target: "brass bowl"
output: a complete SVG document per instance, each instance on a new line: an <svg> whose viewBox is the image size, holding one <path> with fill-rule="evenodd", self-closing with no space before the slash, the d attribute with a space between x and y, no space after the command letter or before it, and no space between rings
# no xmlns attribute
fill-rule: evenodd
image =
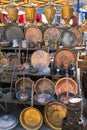
<svg viewBox="0 0 87 130"><path fill-rule="evenodd" d="M28 107L26 108L21 112L20 117L20 122L23 128L27 130L37 130L41 127L43 122L43 118L41 112L37 109L32 107Z"/></svg>
<svg viewBox="0 0 87 130"><path fill-rule="evenodd" d="M44 111L44 118L45 122L47 125L48 126L53 130L62 130L62 122L64 117L65 119L67 112L67 108L64 104L57 102L50 102L52 103L49 103L45 106Z"/></svg>

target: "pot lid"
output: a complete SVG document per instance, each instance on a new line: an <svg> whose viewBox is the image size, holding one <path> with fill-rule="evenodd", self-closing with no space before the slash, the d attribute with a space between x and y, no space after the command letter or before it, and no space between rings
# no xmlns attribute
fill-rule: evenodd
<svg viewBox="0 0 87 130"><path fill-rule="evenodd" d="M33 4L32 0L29 0L28 4L22 5L25 7L36 7L38 5L34 3Z"/></svg>
<svg viewBox="0 0 87 130"><path fill-rule="evenodd" d="M55 6L55 3L50 0L43 6Z"/></svg>
<svg viewBox="0 0 87 130"><path fill-rule="evenodd" d="M14 2L9 2L11 3L7 4L7 7L14 6L19 6Z"/></svg>
<svg viewBox="0 0 87 130"><path fill-rule="evenodd" d="M11 130L12 129L17 125L18 121L14 115L8 114L10 115L6 115L0 116L0 130Z"/></svg>
<svg viewBox="0 0 87 130"><path fill-rule="evenodd" d="M42 50L37 50L39 51L35 51L32 55L31 58L31 62L33 66L34 67L39 69L42 70L49 66L50 62L50 58L48 53L47 52ZM37 61L37 59L38 59L38 60Z"/></svg>

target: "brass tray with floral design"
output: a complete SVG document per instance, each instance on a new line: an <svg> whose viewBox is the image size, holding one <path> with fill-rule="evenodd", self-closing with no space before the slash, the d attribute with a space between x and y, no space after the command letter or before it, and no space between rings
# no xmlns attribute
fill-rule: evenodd
<svg viewBox="0 0 87 130"><path fill-rule="evenodd" d="M44 111L44 118L45 122L51 129L56 130L62 130L62 122L64 117L65 119L67 112L67 108L64 104L57 102L53 102L49 103L45 106Z"/></svg>

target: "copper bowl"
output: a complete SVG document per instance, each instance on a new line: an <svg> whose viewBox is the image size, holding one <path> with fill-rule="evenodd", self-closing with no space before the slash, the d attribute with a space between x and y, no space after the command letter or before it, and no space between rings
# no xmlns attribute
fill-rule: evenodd
<svg viewBox="0 0 87 130"><path fill-rule="evenodd" d="M3 40L5 41L1 41L0 44L1 47L11 47L12 43L11 45L11 42L7 41Z"/></svg>
<svg viewBox="0 0 87 130"><path fill-rule="evenodd" d="M57 81L55 89L55 92L58 98L63 102L67 104L69 101L69 99L73 98L72 97L77 95L78 93L78 86L76 82L71 78L65 78L67 77L63 78L62 78ZM67 84L67 79L68 81L68 87Z"/></svg>

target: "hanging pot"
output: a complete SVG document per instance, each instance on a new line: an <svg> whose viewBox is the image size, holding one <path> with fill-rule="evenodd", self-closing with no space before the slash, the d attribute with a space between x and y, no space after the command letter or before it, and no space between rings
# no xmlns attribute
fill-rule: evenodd
<svg viewBox="0 0 87 130"><path fill-rule="evenodd" d="M53 82L50 80L44 77L44 78L39 79L36 83L35 86L35 91L36 93L34 97L35 101L41 104L45 104L53 100L54 100L55 87Z"/></svg>

